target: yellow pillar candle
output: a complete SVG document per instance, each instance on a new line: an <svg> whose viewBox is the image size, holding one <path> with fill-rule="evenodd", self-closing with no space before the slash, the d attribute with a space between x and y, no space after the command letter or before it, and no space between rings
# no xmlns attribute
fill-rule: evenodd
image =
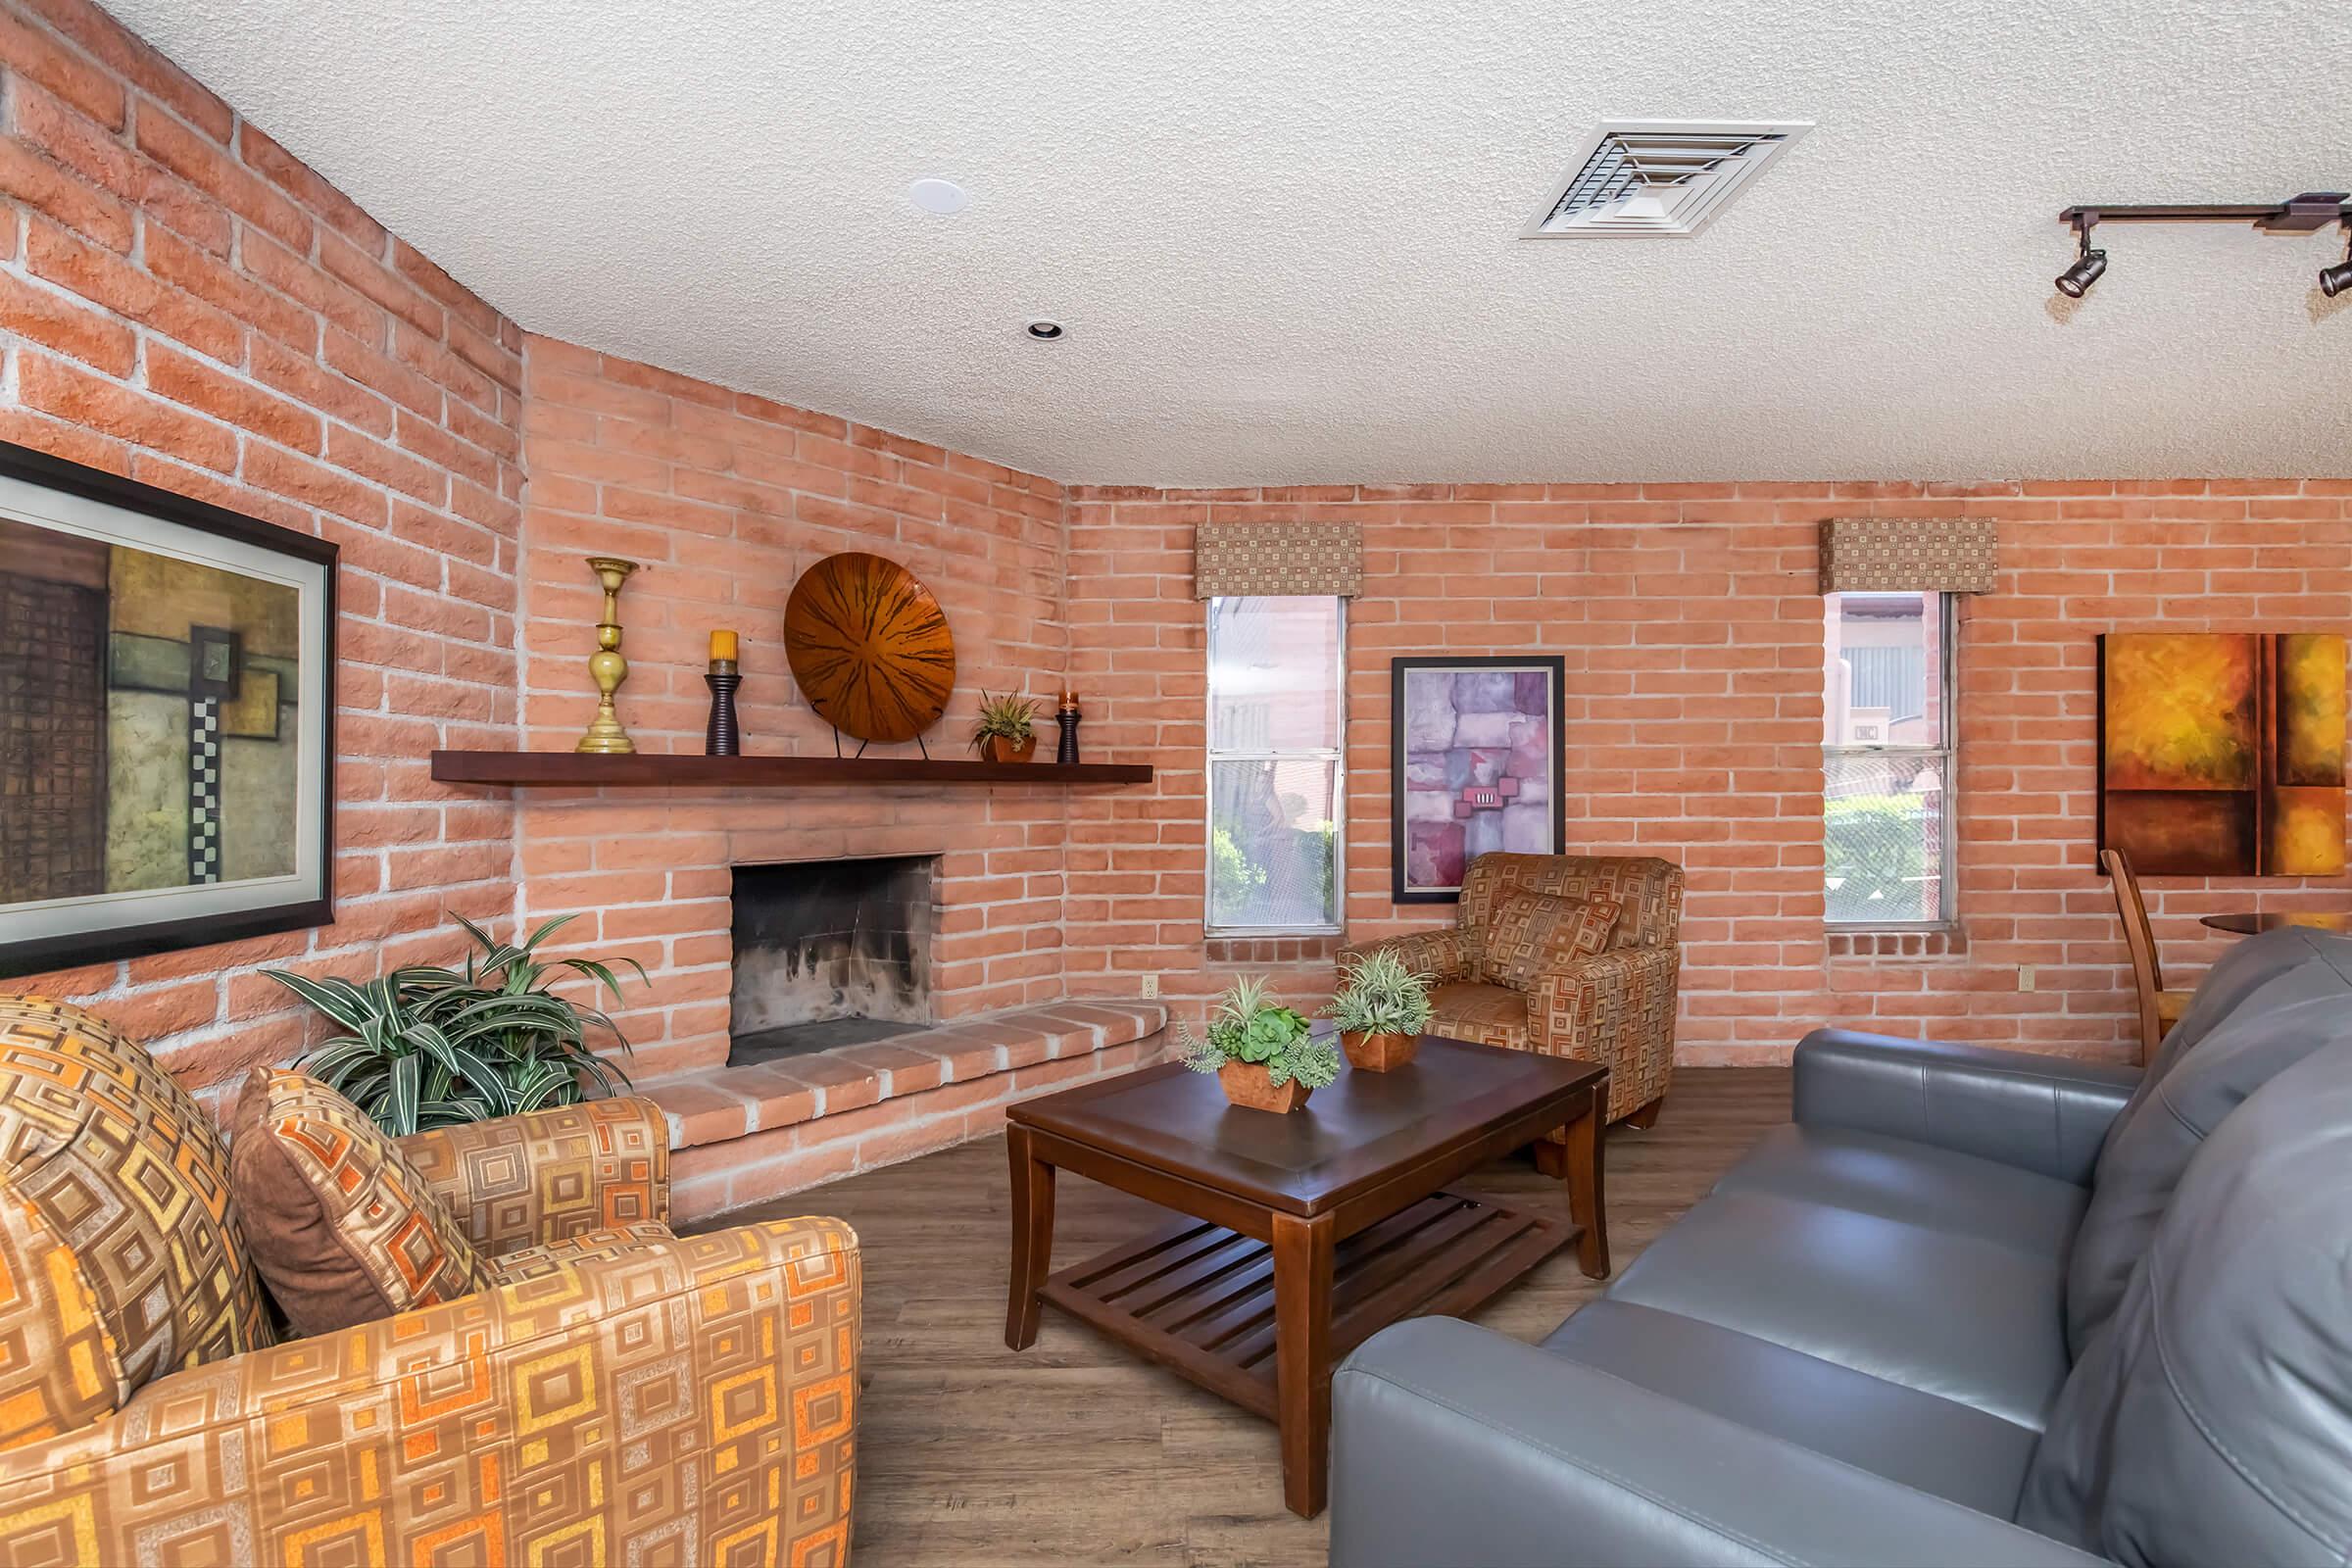
<svg viewBox="0 0 2352 1568"><path fill-rule="evenodd" d="M732 630L714 630L710 635L710 659L713 662L735 662L738 658L738 634Z"/></svg>

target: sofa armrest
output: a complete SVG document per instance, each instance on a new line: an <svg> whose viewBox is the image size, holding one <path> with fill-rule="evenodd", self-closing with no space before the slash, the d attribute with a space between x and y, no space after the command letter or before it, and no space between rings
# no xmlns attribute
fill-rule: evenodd
<svg viewBox="0 0 2352 1568"><path fill-rule="evenodd" d="M1998 1518L1900 1485L1592 1368L1454 1319L1428 1318L1393 1326L1365 1342L1335 1374L1330 1562L1337 1568L1554 1568L1772 1564L2093 1568L2100 1560Z"/></svg>
<svg viewBox="0 0 2352 1568"><path fill-rule="evenodd" d="M1341 975L1358 958L1377 951L1390 952L1432 986L1470 979L1475 955L1463 933L1455 927L1412 933L1344 948L1334 957Z"/></svg>
<svg viewBox="0 0 2352 1568"><path fill-rule="evenodd" d="M2137 1069L1968 1045L1895 1038L1839 1029L1821 1029L1806 1036L1794 1050L1793 1116L1802 1125L1838 1127L1908 1139L2087 1186L2108 1128L2140 1080Z"/></svg>
<svg viewBox="0 0 2352 1568"><path fill-rule="evenodd" d="M475 1246L492 1256L598 1230L668 1219L668 1124L659 1105L642 1097L614 1097L502 1118L430 1130L397 1140L400 1147L448 1204Z"/></svg>
<svg viewBox="0 0 2352 1568"><path fill-rule="evenodd" d="M855 1234L835 1220L795 1218L682 1238L412 1312L198 1366L150 1383L121 1412L57 1439L0 1451L0 1562L386 1562L560 1558L620 1562L627 1546L687 1562L847 1558L861 1272Z"/></svg>

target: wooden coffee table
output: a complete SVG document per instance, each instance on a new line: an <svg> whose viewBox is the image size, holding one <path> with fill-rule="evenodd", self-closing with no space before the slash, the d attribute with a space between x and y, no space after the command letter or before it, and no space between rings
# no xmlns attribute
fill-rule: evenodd
<svg viewBox="0 0 2352 1568"><path fill-rule="evenodd" d="M1572 1241L1587 1276L1608 1274L1599 1147L1608 1073L1599 1065L1424 1036L1413 1063L1386 1074L1349 1069L1291 1115L1229 1106L1216 1080L1171 1063L1033 1100L1007 1111L1013 1217L1006 1344L1019 1350L1034 1343L1043 1299L1228 1399L1279 1423L1286 1504L1310 1518L1326 1503L1332 1370L1338 1359L1383 1326L1415 1315L1467 1313ZM1194 1216L1048 1277L1057 1167ZM1442 1191L1468 1171L1562 1127L1567 1133L1567 1220L1528 1213Z"/></svg>

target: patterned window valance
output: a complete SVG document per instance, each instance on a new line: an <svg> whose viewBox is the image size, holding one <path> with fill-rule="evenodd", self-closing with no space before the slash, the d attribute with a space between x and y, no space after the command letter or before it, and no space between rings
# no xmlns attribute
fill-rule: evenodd
<svg viewBox="0 0 2352 1568"><path fill-rule="evenodd" d="M1199 525L1196 542L1196 598L1333 595L1352 598L1361 591L1361 526L1346 522L1294 522L1290 523L1214 523Z"/></svg>
<svg viewBox="0 0 2352 1568"><path fill-rule="evenodd" d="M1823 593L1859 591L1989 593L1995 590L1997 571L1995 524L1984 518L1850 517L1827 519L1821 528L1820 588Z"/></svg>

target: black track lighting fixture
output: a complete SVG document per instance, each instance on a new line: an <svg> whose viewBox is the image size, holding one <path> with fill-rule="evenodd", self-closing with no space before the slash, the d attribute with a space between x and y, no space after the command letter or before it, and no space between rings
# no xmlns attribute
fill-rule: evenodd
<svg viewBox="0 0 2352 1568"><path fill-rule="evenodd" d="M2096 214L2082 214L2077 218L2075 224L2079 237L2079 253L2077 258L2054 281L2059 292L2072 299L2081 299L2102 274L2106 268L2106 253L2090 246L2090 230L2097 220Z"/></svg>
<svg viewBox="0 0 2352 1568"><path fill-rule="evenodd" d="M2346 259L2342 263L2322 269L2319 274L2319 285L2325 297L2333 298L2352 288L2352 216L2347 216L2344 220L2347 243Z"/></svg>
<svg viewBox="0 0 2352 1568"><path fill-rule="evenodd" d="M2077 230L2080 255L2055 280L2056 289L2071 298L2081 298L2105 270L2105 252L2090 247L2090 228L2103 221L2251 221L2253 226L2273 232L2312 232L2340 221L2352 235L2352 192L2306 192L2279 203L2264 205L2164 205L2076 206L2061 211L2059 219ZM2319 286L2330 298L2352 289L2352 247L2348 247L2346 262L2321 270Z"/></svg>

